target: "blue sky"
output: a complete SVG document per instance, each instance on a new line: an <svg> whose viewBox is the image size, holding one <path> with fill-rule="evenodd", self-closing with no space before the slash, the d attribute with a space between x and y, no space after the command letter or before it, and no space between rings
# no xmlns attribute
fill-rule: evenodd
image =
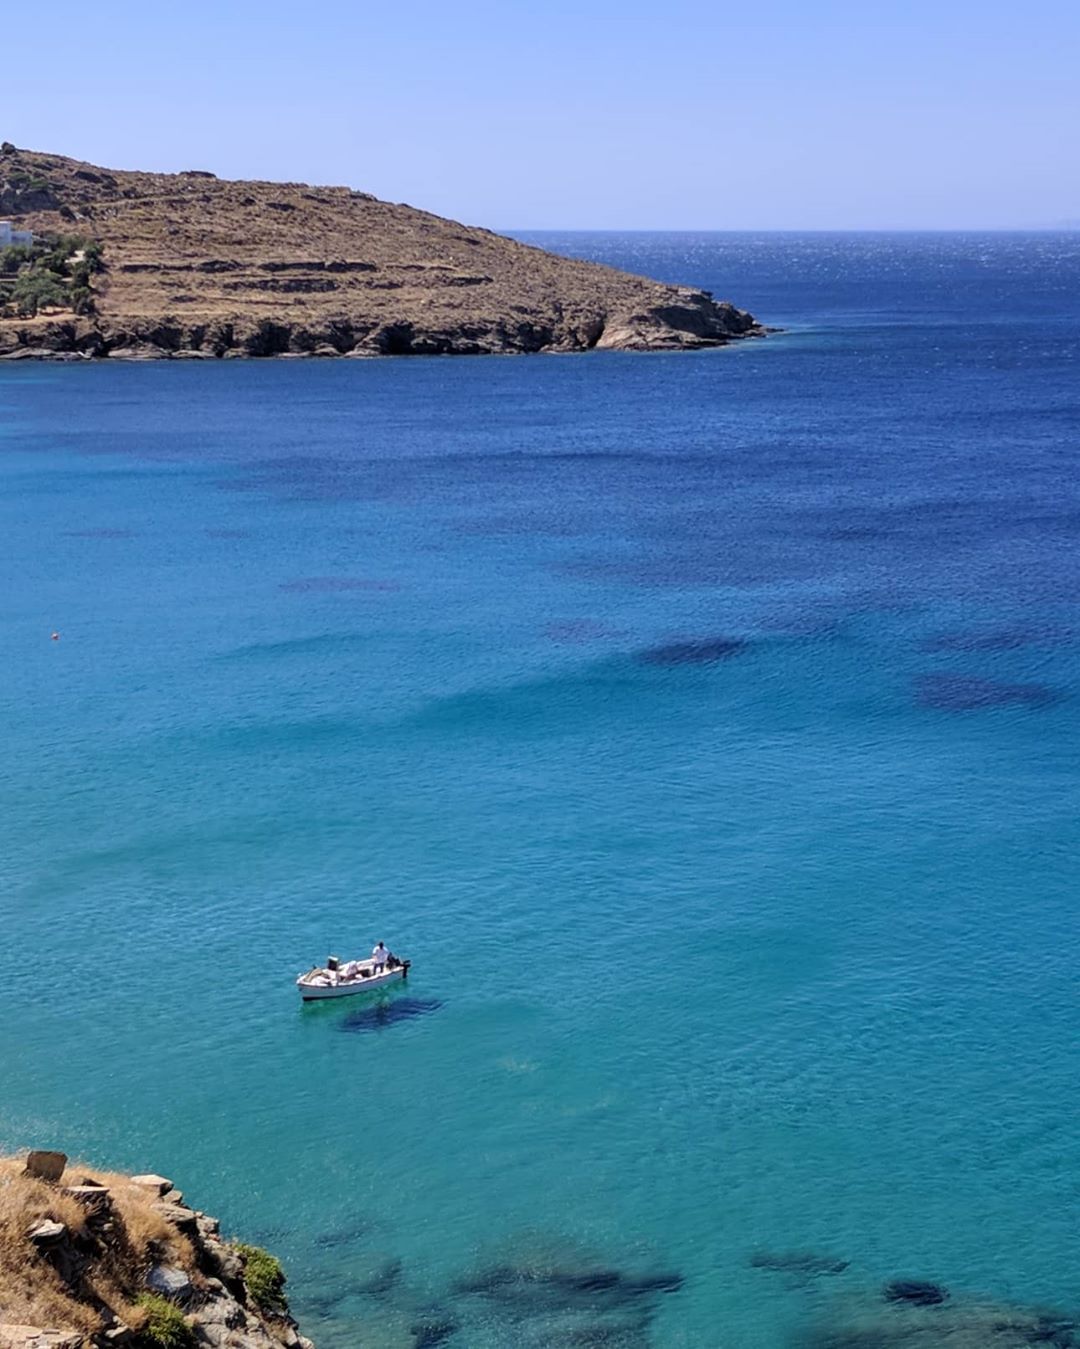
<svg viewBox="0 0 1080 1349"><path fill-rule="evenodd" d="M168 5L118 0L96 7L54 0L47 6L11 3L3 17L0 138L117 167L169 170L206 167L219 175L342 183L492 228L1024 228L1080 221L1080 3L1076 0L880 0L778 0L750 5L729 0L430 2L187 0Z"/></svg>

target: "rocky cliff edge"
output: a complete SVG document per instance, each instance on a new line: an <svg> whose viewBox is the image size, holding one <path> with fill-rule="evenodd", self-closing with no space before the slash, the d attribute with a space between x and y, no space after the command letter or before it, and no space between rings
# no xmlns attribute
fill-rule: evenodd
<svg viewBox="0 0 1080 1349"><path fill-rule="evenodd" d="M275 1259L259 1249L223 1239L217 1220L189 1206L170 1180L156 1175L127 1176L69 1164L62 1153L43 1152L0 1161L0 1349L314 1349L299 1333L283 1295L284 1276Z"/></svg>

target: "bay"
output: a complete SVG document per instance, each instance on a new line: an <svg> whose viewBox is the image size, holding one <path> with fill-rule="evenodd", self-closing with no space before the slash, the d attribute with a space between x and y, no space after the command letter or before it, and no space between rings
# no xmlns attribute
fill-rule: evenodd
<svg viewBox="0 0 1080 1349"><path fill-rule="evenodd" d="M955 1297L1076 1307L1077 1052L1075 947L1078 760L1080 235L608 235L521 236L574 255L711 288L785 331L720 351L665 355L4 367L0 371L0 528L3 534L0 808L0 1144L60 1147L103 1165L164 1171L230 1231L270 1247L286 1261L295 1312L320 1347L391 1344L781 1347L852 1316L888 1317L879 1287L895 1276L939 1279ZM299 1006L291 979L332 950L348 956L382 939L415 960L408 987L374 1008Z"/></svg>

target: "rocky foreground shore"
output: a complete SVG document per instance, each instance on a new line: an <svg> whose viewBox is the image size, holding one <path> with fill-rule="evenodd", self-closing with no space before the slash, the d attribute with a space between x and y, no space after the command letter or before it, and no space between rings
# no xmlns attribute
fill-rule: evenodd
<svg viewBox="0 0 1080 1349"><path fill-rule="evenodd" d="M154 1174L127 1176L69 1165L63 1153L37 1152L24 1158L0 1160L0 1349L314 1349L299 1333L283 1294L284 1275L275 1258L260 1249L222 1238L217 1220L189 1206L170 1180Z"/></svg>
<svg viewBox="0 0 1080 1349"><path fill-rule="evenodd" d="M204 171L164 174L111 170L56 155L25 151L5 141L0 146L0 216L37 239L66 240L71 250L71 312L55 300L66 279L64 259L50 281L37 285L29 273L47 263L10 255L8 299L0 292L0 356L11 359L178 358L571 352L593 349L671 350L717 346L764 332L752 315L699 289L661 283L595 264L559 257L499 235L343 187L221 180ZM92 247L94 268L86 268L86 246Z"/></svg>

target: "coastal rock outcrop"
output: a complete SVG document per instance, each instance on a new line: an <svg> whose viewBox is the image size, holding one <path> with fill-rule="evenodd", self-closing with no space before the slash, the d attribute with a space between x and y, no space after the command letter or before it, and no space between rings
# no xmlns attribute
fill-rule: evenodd
<svg viewBox="0 0 1080 1349"><path fill-rule="evenodd" d="M572 352L596 348L650 351L718 346L764 332L752 315L702 290L665 284L588 262L561 257L490 232L341 187L220 180L204 173L161 174L106 170L65 157L16 149L7 141L0 151L0 213L37 237L69 240L74 273L85 241L92 245L94 269L82 268L69 305L35 300L36 312L19 314L19 293L0 276L0 359L189 358ZM53 258L50 282L65 280L64 263Z"/></svg>
<svg viewBox="0 0 1080 1349"><path fill-rule="evenodd" d="M217 1220L189 1207L168 1179L156 1175L126 1176L67 1165L62 1153L0 1160L0 1349L314 1349L299 1333L283 1294L285 1277L275 1258L256 1248L224 1240Z"/></svg>

